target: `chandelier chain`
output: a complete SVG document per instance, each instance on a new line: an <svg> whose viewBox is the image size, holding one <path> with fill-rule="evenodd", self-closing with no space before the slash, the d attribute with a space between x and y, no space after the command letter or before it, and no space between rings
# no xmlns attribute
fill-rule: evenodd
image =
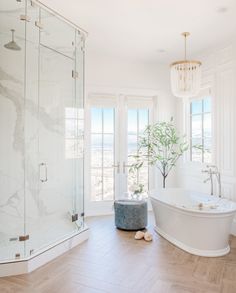
<svg viewBox="0 0 236 293"><path fill-rule="evenodd" d="M187 39L187 35L185 34L184 38L185 36L185 52L184 57L186 61L186 45Z"/></svg>

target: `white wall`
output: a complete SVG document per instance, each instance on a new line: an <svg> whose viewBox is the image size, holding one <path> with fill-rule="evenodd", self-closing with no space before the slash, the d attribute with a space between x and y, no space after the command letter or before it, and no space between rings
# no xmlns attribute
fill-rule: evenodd
<svg viewBox="0 0 236 293"><path fill-rule="evenodd" d="M199 57L203 64L203 87L211 87L213 103L213 130L214 136L213 140L214 150L214 154L213 163L219 167L222 178L222 192L223 196L235 201L236 201L236 114L236 43L221 48L211 53L207 53ZM203 183L205 176L201 173L201 169L204 167L203 164L197 164L187 162L183 162L179 165L178 174L178 185L184 187L209 192L210 188L208 184ZM183 107L183 103L180 99L177 103L177 117L179 129L183 131L183 118L184 114Z"/></svg>

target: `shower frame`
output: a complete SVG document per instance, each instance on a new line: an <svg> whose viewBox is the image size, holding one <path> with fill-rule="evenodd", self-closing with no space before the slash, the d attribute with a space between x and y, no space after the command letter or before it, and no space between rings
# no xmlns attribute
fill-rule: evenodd
<svg viewBox="0 0 236 293"><path fill-rule="evenodd" d="M21 195L17 195L22 206L19 217L11 224L15 233L11 234L8 240L15 243L9 256L0 260L0 276L12 275L26 273L33 270L80 243L88 238L88 229L84 221L84 178L83 131L84 87L85 41L88 33L39 1L13 0L20 6L19 23L24 24L24 38L15 36L16 41L22 43L20 56L23 65L22 72L22 86L20 90L23 98L19 102L22 109L23 123L22 128L24 161L21 167L22 179L22 186ZM57 27L62 28L60 37L51 42L50 37L57 34ZM65 42L66 46L58 46L71 36L72 42L72 48ZM42 160L43 157L54 158L48 163ZM58 228L57 235L53 238L54 228ZM35 206L33 211L31 201L35 200ZM73 146L67 150L66 143ZM56 24L54 28L50 26L50 22ZM45 29L43 21L48 22ZM42 205L44 199L46 203L44 208ZM63 28L68 34L63 35ZM57 213L61 222L57 221ZM10 83L18 82L11 79ZM51 132L46 127L53 128ZM17 231L18 225L22 228ZM53 204L58 206L55 210ZM57 95L61 100L57 101ZM62 155L64 150L65 159ZM70 125L68 130L66 124ZM59 199L63 200L61 205ZM54 156L58 149L58 154Z"/></svg>

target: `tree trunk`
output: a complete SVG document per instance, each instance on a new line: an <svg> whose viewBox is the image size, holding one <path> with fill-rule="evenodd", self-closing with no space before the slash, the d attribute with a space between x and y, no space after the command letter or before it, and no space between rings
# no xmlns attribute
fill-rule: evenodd
<svg viewBox="0 0 236 293"><path fill-rule="evenodd" d="M166 186L166 176L163 176L163 188L167 187Z"/></svg>

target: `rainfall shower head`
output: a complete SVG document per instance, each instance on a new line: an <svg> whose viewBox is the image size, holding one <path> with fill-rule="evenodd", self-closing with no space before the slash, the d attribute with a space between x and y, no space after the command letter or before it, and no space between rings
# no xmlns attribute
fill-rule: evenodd
<svg viewBox="0 0 236 293"><path fill-rule="evenodd" d="M17 44L14 40L14 34L15 30L13 29L11 29L12 35L12 40L3 46L6 48L12 50L17 51L21 50L21 47L17 45Z"/></svg>

